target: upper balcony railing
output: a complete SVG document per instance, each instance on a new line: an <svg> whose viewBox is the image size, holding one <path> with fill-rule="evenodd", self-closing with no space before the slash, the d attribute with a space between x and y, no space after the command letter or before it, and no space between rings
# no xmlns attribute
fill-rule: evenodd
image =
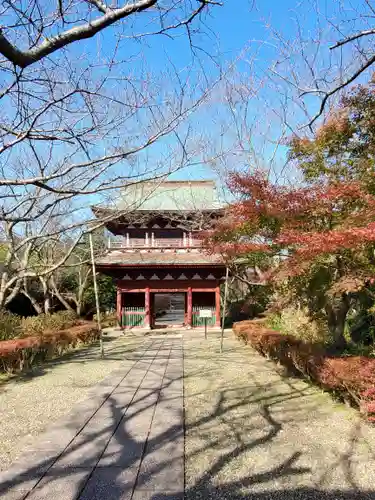
<svg viewBox="0 0 375 500"><path fill-rule="evenodd" d="M202 247L202 240L200 239L185 237L187 238L137 238L109 239L108 242L108 249L120 249L143 248L161 248L159 249L168 248L197 248Z"/></svg>

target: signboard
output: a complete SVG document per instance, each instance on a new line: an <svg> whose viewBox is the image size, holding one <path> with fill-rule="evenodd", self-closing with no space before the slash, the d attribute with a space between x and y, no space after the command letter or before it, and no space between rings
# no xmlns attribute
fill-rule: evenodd
<svg viewBox="0 0 375 500"><path fill-rule="evenodd" d="M202 318L212 318L213 314L211 309L201 309L203 310L199 310L199 317Z"/></svg>

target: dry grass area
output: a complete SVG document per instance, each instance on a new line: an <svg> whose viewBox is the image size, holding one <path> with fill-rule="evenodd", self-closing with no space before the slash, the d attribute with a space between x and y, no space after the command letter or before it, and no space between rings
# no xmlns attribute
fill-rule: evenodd
<svg viewBox="0 0 375 500"><path fill-rule="evenodd" d="M280 377L274 365L240 342L228 331L226 335L224 352L220 355L218 334L210 334L207 342L200 336L185 336L184 348L186 436L186 498L190 500L213 498L218 499L284 500L325 498L325 500L375 498L374 472L375 468L375 429L361 420L357 411L332 401L330 396L300 380Z"/></svg>
<svg viewBox="0 0 375 500"><path fill-rule="evenodd" d="M21 455L23 450L34 441L36 436L45 430L50 423L56 420L62 415L69 412L76 403L85 398L90 388L119 367L125 357L139 345L141 339L121 336L116 332L111 331L105 338L105 358L101 360L98 346L85 347L36 368L30 373L14 377L9 381L0 385L0 401L1 415L0 438L0 470L4 470Z"/></svg>

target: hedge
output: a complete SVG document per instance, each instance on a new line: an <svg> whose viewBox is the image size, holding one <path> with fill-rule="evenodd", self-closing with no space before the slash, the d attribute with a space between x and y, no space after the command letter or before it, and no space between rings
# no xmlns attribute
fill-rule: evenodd
<svg viewBox="0 0 375 500"><path fill-rule="evenodd" d="M72 349L81 343L86 344L93 342L99 338L99 333L97 327L94 323L88 322L69 329L46 333L42 335L19 338L4 341L0 341L0 371L8 373L12 373L30 368L33 364L50 359L56 356L60 356L64 353Z"/></svg>
<svg viewBox="0 0 375 500"><path fill-rule="evenodd" d="M5 310L0 310L0 340L9 340L21 337L26 337L45 334L63 330L63 329L70 328L81 322L74 311L61 311L51 314L40 314L36 316L22 317Z"/></svg>
<svg viewBox="0 0 375 500"><path fill-rule="evenodd" d="M331 392L342 399L358 405L361 411L369 421L375 422L375 359L362 356L331 357L325 354L323 347L317 344L309 344L290 335L285 335L265 327L261 320L237 322L233 326L234 333L245 342L249 344L261 354L286 367L290 373L299 374L318 384L322 388Z"/></svg>

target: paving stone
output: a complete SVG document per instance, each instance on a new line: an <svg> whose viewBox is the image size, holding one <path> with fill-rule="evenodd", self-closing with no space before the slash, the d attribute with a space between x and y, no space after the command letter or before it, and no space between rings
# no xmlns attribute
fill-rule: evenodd
<svg viewBox="0 0 375 500"><path fill-rule="evenodd" d="M170 434L167 430L162 437L162 439L159 437L154 438L149 438L146 449L145 460L149 455L153 460L157 455L157 458L164 462L176 458L184 458L184 437L183 433L176 433L171 431Z"/></svg>
<svg viewBox="0 0 375 500"><path fill-rule="evenodd" d="M83 441L81 442L94 440L103 437L109 440L115 431L118 425L122 418L122 414L117 414L113 417L103 418L98 417L89 422L76 437L71 444L75 441L80 440Z"/></svg>
<svg viewBox="0 0 375 500"><path fill-rule="evenodd" d="M123 381L116 388L113 393L113 396L118 395L133 395L139 388L142 381L143 380L144 370L143 370L141 375L135 377L127 378L123 379Z"/></svg>
<svg viewBox="0 0 375 500"><path fill-rule="evenodd" d="M170 411L181 415L183 406L183 395L182 391L175 392L171 391L169 387L161 390L158 402L158 408L163 409L163 411Z"/></svg>
<svg viewBox="0 0 375 500"><path fill-rule="evenodd" d="M48 439L46 434L53 433L60 434L65 436L64 439L70 438L70 440L74 438L75 435L77 435L90 419L95 411L96 410L86 411L84 407L81 414L79 414L78 406L74 413L65 416L65 418L61 418L57 421L50 425L46 431L41 437Z"/></svg>
<svg viewBox="0 0 375 500"><path fill-rule="evenodd" d="M145 456L142 462L138 476L137 485L136 489L141 489L159 491L163 491L180 492L184 490L184 461L183 457L169 459L171 458L165 458L165 453L157 449L154 453Z"/></svg>
<svg viewBox="0 0 375 500"><path fill-rule="evenodd" d="M99 467L107 466L126 467L131 467L137 464L137 469L145 446L145 440L139 441L126 436L122 440L118 439L112 438L98 464Z"/></svg>
<svg viewBox="0 0 375 500"><path fill-rule="evenodd" d="M24 500L29 491L28 489L26 490L15 490L13 489L1 494L1 499L4 500Z"/></svg>
<svg viewBox="0 0 375 500"><path fill-rule="evenodd" d="M171 358L173 359L178 357L182 357L183 355L183 350L180 343L180 345L173 345L171 349Z"/></svg>
<svg viewBox="0 0 375 500"><path fill-rule="evenodd" d="M147 436L150 429L154 413L154 406L137 412L130 415L126 414L124 418L120 423L115 432L112 438L120 442L124 439L124 436L129 436L136 440L144 440Z"/></svg>
<svg viewBox="0 0 375 500"><path fill-rule="evenodd" d="M182 380L183 376L183 369L181 365L182 365L182 361L180 358L177 363L173 362L173 364L169 363L166 373L166 378L169 379L177 380L178 379Z"/></svg>
<svg viewBox="0 0 375 500"><path fill-rule="evenodd" d="M0 473L0 498L9 500L14 499L23 498L42 478L44 474L53 463L53 460L47 460L41 465L32 466L30 465L24 465L17 464L7 471Z"/></svg>
<svg viewBox="0 0 375 500"><path fill-rule="evenodd" d="M179 358L174 358L170 359L168 365L166 373L180 376L183 374L182 357L177 357Z"/></svg>
<svg viewBox="0 0 375 500"><path fill-rule="evenodd" d="M27 497L27 500L49 500L53 499L64 500L76 500L79 496L80 491L83 489L91 472L91 469L74 469L54 467L50 469L50 470L42 480L31 492Z"/></svg>
<svg viewBox="0 0 375 500"><path fill-rule="evenodd" d="M131 500L133 487L137 474L137 469L122 469L118 467L99 467L94 471L81 495L80 494L79 500Z"/></svg>
<svg viewBox="0 0 375 500"><path fill-rule="evenodd" d="M153 374L152 379L150 375L150 377L145 379L141 387L145 389L160 389L161 386L162 388L164 377L164 370L158 374Z"/></svg>
<svg viewBox="0 0 375 500"><path fill-rule="evenodd" d="M109 441L112 434L104 432L102 435L94 437L87 435L78 436L64 452L55 464L61 468L65 467L74 468L82 468L93 467L97 464Z"/></svg>
<svg viewBox="0 0 375 500"><path fill-rule="evenodd" d="M100 381L97 385L97 387L111 387L113 388L120 384L124 377L126 377L133 367L134 363L130 364L132 365L123 365L122 369L111 372L112 373Z"/></svg>
<svg viewBox="0 0 375 500"><path fill-rule="evenodd" d="M111 421L116 424L120 421L124 414L124 409L121 403L117 399L116 397L112 397L104 403L91 417L87 423L84 428L89 427L94 427L96 428L101 425L101 423L105 424Z"/></svg>
<svg viewBox="0 0 375 500"><path fill-rule="evenodd" d="M36 484L46 471L51 467L58 457L58 451L52 450L45 450L30 448L25 450L23 456L6 471L0 472L0 497L3 490L11 486L18 488L17 485L27 481Z"/></svg>
<svg viewBox="0 0 375 500"><path fill-rule="evenodd" d="M178 492L168 492L164 491L162 492L158 492L151 490L139 490L137 489L132 496L132 500L184 500L184 491Z"/></svg>
<svg viewBox="0 0 375 500"><path fill-rule="evenodd" d="M179 425L153 431L152 428L148 438L148 445L147 449L150 451L157 449L162 446L172 443L174 447L180 447L181 451L181 457L183 454L184 444L183 439L184 435L183 426ZM179 442L182 440L182 443Z"/></svg>
<svg viewBox="0 0 375 500"><path fill-rule="evenodd" d="M57 426L52 426L44 433L40 436L37 442L33 447L32 450L36 452L38 451L43 452L48 450L57 452L55 454L60 454L69 444L75 437L79 431L81 427L77 429L70 427L69 424L64 426L62 423Z"/></svg>
<svg viewBox="0 0 375 500"><path fill-rule="evenodd" d="M184 476L183 455L184 450L182 412L182 355L180 339L177 345L162 340L144 345L138 355L132 356L132 361L126 361L123 368L110 375L90 391L88 398L77 405L74 410L54 424L26 454L16 467L0 475L0 497L6 500L22 500L26 495L29 500L55 499L60 500L101 500L161 499L178 500L182 497ZM139 479L137 489L131 497L139 471Z"/></svg>
<svg viewBox="0 0 375 500"><path fill-rule="evenodd" d="M160 365L159 367L156 363L152 363L144 378L144 382L155 380L159 381L160 380L161 380L165 372L165 366Z"/></svg>
<svg viewBox="0 0 375 500"><path fill-rule="evenodd" d="M149 408L151 408L157 403L159 396L159 391L155 392L150 392L149 390L145 390L141 389L136 393L131 405L126 413L128 415L138 414L141 412L145 411Z"/></svg>
<svg viewBox="0 0 375 500"><path fill-rule="evenodd" d="M130 402L139 389L140 385L140 381L139 380L136 384L127 386L121 386L117 387L111 396L110 399L117 400L125 403L126 401Z"/></svg>
<svg viewBox="0 0 375 500"><path fill-rule="evenodd" d="M132 402L137 393L139 389L139 383L137 383L137 385L133 387L134 386L124 387L124 386L117 388L115 392L111 395L110 400L117 402L117 404L122 406L124 409L131 402Z"/></svg>
<svg viewBox="0 0 375 500"><path fill-rule="evenodd" d="M154 417L152 422L151 433L153 434L167 431L169 429L175 429L178 427L184 428L183 427L182 398L178 397L173 402L173 406L161 403L160 405L157 405ZM181 402L181 406L177 406L177 402Z"/></svg>
<svg viewBox="0 0 375 500"><path fill-rule="evenodd" d="M51 425L49 430L51 431L55 430L59 432L65 432L68 430L72 431L76 434L82 429L104 402L106 398L102 397L92 397L85 400L76 405L73 410L59 419Z"/></svg>
<svg viewBox="0 0 375 500"><path fill-rule="evenodd" d="M149 435L149 440L161 441L161 438L163 442L168 442L175 439L179 436L183 435L183 422L179 419L177 420L171 418L163 422L157 421L153 421L151 427Z"/></svg>
<svg viewBox="0 0 375 500"><path fill-rule="evenodd" d="M166 387L164 387L161 391L161 399L166 399L178 397L183 398L183 384L179 382L173 382Z"/></svg>

